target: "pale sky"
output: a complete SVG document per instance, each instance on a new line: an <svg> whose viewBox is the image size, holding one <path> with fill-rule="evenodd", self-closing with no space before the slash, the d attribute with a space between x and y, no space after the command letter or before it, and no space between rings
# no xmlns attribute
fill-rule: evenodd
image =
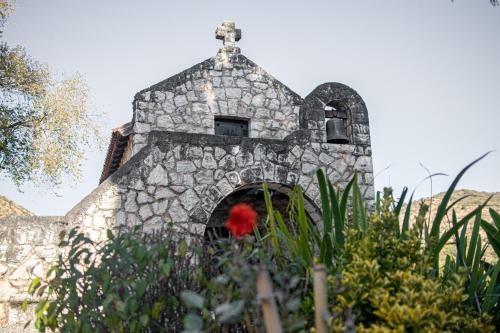
<svg viewBox="0 0 500 333"><path fill-rule="evenodd" d="M33 58L48 64L55 74L81 72L90 86L95 111L106 112L105 134L109 137L111 128L131 120L133 95L138 91L215 55L221 43L213 37L216 26L224 20L234 20L243 33L239 46L244 54L303 97L323 82L341 82L355 89L365 101L369 113L375 174L385 169L375 180L376 190L391 185L398 193L404 185L413 188L427 175L420 162L434 172L443 172L454 175L469 162L488 150L497 150L467 173L459 187L485 191L500 191L500 7L492 7L488 0L407 0L243 1L179 1L17 0L17 9L6 24L4 38L11 46L22 45ZM22 194L8 181L0 180L0 193L39 215L63 215L97 186L105 155L104 151L89 152L83 167L83 180L79 183L66 183L56 193L24 185ZM453 177L441 177L434 180L434 193L445 190ZM429 183L418 186L417 197L429 196Z"/></svg>

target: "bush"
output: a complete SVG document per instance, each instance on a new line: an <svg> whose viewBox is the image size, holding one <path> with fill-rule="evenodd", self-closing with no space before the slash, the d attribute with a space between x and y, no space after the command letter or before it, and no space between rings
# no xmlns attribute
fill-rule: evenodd
<svg viewBox="0 0 500 333"><path fill-rule="evenodd" d="M224 239L208 244L195 235L189 235L189 243L169 228L155 234L142 236L139 232L123 233L115 236L109 231L107 240L97 244L74 228L59 245L65 250L60 254L57 262L44 279L35 278L29 289L30 293L41 297L36 308L35 327L43 333L48 329L64 332L179 332L183 329L190 332L247 332L249 327L256 332L264 331L258 301L255 296L255 281L258 270L265 268L270 270L281 310L282 319L287 332L298 332L306 326L308 315L298 311L312 307L300 297L310 292L309 281L288 271L282 272L272 270L270 261L252 237L236 241Z"/></svg>
<svg viewBox="0 0 500 333"><path fill-rule="evenodd" d="M500 263L492 265L481 260L484 253L478 228L483 227L495 249L499 246L500 215L492 211L493 224L483 221L480 214L485 202L461 220L457 220L449 200L459 179L472 163L459 174L440 204L435 220L428 222L424 206L414 225L409 225L412 196L403 213L403 205L407 190L395 202L389 189L378 201L372 215L365 207L355 176L343 192L336 191L320 170L318 176L322 204L323 222L321 230L307 218L301 189L297 186L291 193L287 219L293 225L287 225L279 212L274 211L267 188L264 184L264 197L268 211L266 224L255 229L253 236L222 239L208 243L193 235L178 235L170 228L154 235L143 235L137 232L114 234L109 230L107 242L95 243L76 230L72 230L61 243L63 250L58 261L44 279L34 279L29 291L40 298L36 311L36 327L43 332L48 329L65 332L265 332L255 280L257 273L263 269L269 271L284 332L308 332L314 327L314 298L312 282L312 267L317 263L323 263L328 269L328 291L330 314L325 314L332 332L488 332L492 332L499 321ZM457 247L457 257L447 257L444 267L439 265L439 256L444 244L453 239ZM452 216L453 228L440 235L440 224L449 212ZM471 239L466 239L464 230L473 216L475 225Z"/></svg>
<svg viewBox="0 0 500 333"><path fill-rule="evenodd" d="M193 265L193 261L206 262L206 255L201 252L201 244L194 239L190 245L190 252L185 241L177 241L173 230L167 230L163 233L141 236L137 233L121 233L116 237L108 230L108 240L101 243L95 243L74 228L60 244L66 251L59 255L58 261L43 280L34 279L28 291L41 297L37 307L35 327L43 332L48 328L64 332L138 332L181 331L185 309L181 300L182 290L198 290L203 278L203 265Z"/></svg>
<svg viewBox="0 0 500 333"><path fill-rule="evenodd" d="M466 302L468 296L464 289L465 281L465 274L454 274L445 280L430 276L431 268L430 261L423 250L419 236L422 226L416 223L404 239L399 236L399 221L396 215L387 209L387 204L380 213L374 214L367 230L364 234L354 230L350 231L346 242L344 258L345 265L342 272L341 285L345 287L345 291L334 298L336 312L351 308L358 324L359 332L492 332L494 328L491 323L491 317L486 314L480 315ZM333 322L337 331L344 327L342 322Z"/></svg>

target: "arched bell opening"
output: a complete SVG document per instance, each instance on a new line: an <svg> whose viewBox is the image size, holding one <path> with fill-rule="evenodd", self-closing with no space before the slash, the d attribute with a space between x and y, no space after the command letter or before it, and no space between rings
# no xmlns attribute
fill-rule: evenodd
<svg viewBox="0 0 500 333"><path fill-rule="evenodd" d="M364 102L357 92L351 88L343 84L334 82L328 82L320 85L304 98L303 103L300 108L299 115L300 128L311 133L312 140L320 142L326 142L334 144L345 144L370 145L369 125L367 108Z"/></svg>
<svg viewBox="0 0 500 333"><path fill-rule="evenodd" d="M350 138L352 135L352 125L349 108L342 101L338 100L333 100L327 103L326 103L324 108L325 114L327 143L346 144L351 142Z"/></svg>
<svg viewBox="0 0 500 333"><path fill-rule="evenodd" d="M206 227L204 236L206 241L210 241L229 237L229 233L225 226L230 208L238 203L245 203L250 205L257 213L257 226L264 226L267 215L267 209L265 203L262 183L257 184L252 184L241 187L231 193L221 200L212 213ZM289 196L292 190L291 188L285 185L277 183L268 183L273 210L280 212L285 222L289 227L294 228L289 219L288 214ZM304 194L304 200L306 213L309 219L315 223L321 223L321 217L319 208L315 205L313 201Z"/></svg>

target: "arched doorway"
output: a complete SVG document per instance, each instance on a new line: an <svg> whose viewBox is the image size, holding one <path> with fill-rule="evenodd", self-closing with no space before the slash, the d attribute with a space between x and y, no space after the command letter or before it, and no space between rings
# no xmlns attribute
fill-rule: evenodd
<svg viewBox="0 0 500 333"><path fill-rule="evenodd" d="M228 218L228 213L231 207L238 203L246 203L253 207L258 215L258 225L264 225L267 215L267 209L265 204L263 186L262 182L239 187L220 201L212 212L206 227L204 236L207 241L230 236L224 225ZM286 223L290 223L288 218L289 196L292 190L289 186L277 183L268 183L269 191L274 210L280 212ZM309 219L315 223L321 223L321 217L320 210L313 201L304 194L305 210Z"/></svg>

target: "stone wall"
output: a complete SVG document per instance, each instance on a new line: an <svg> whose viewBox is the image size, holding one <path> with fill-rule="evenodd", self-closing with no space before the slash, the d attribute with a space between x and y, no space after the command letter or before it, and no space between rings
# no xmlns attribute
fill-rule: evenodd
<svg viewBox="0 0 500 333"><path fill-rule="evenodd" d="M77 206L68 213L67 219L70 223L91 228L95 234L93 238L98 239L106 227L134 226L140 225L147 231L161 227L166 222L174 222L176 226L194 233L202 233L214 209L224 198L244 186L257 185L267 182L290 186L301 184L307 198L319 206L319 193L315 173L318 168L323 168L336 186L344 187L352 176L355 170L359 173L360 186L369 204L373 202L374 196L371 151L369 147L353 145L337 145L310 142L310 132L298 131L283 140L278 140L168 132L151 132L148 145L135 155L122 167Z"/></svg>
<svg viewBox="0 0 500 333"><path fill-rule="evenodd" d="M138 152L147 143L147 134L154 130L210 134L214 134L214 118L218 116L235 117L249 120L249 137L257 138L282 139L299 128L299 109L303 99L247 58L240 54L218 54L218 56L209 59L183 72L138 93L133 101L135 122L134 152Z"/></svg>
<svg viewBox="0 0 500 333"><path fill-rule="evenodd" d="M26 292L32 277L27 271L31 270L34 276L43 276L48 268L56 259L58 254L57 247L59 240L59 233L66 228L63 217L12 217L0 219L0 332L21 332L25 322L33 311L33 305L29 304L30 311L27 315L21 309L21 305L27 296Z"/></svg>

